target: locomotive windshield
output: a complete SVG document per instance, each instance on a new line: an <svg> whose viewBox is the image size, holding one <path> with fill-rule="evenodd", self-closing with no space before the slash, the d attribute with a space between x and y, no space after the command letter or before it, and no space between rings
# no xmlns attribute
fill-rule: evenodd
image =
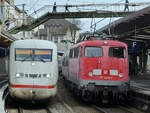
<svg viewBox="0 0 150 113"><path fill-rule="evenodd" d="M101 57L102 55L102 48L100 47L85 47L85 56L88 57Z"/></svg>
<svg viewBox="0 0 150 113"><path fill-rule="evenodd" d="M127 50L123 47L110 47L109 50L109 56L112 57L121 58L125 58L126 54L126 51L124 50Z"/></svg>
<svg viewBox="0 0 150 113"><path fill-rule="evenodd" d="M16 48L15 53L15 60L18 61L38 61L47 62L51 62L52 60L52 49L28 49L20 48Z"/></svg>

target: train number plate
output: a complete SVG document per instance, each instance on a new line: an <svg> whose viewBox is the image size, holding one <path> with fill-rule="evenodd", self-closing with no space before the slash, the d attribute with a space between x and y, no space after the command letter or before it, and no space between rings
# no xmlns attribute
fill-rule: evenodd
<svg viewBox="0 0 150 113"><path fill-rule="evenodd" d="M101 75L102 71L99 69L94 69L93 72L94 75Z"/></svg>

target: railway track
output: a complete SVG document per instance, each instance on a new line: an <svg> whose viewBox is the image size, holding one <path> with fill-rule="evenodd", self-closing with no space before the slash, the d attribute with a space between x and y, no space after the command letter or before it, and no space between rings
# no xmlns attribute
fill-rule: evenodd
<svg viewBox="0 0 150 113"><path fill-rule="evenodd" d="M79 100L76 103L76 98L71 97L70 93L68 92L67 91L65 87L61 87L64 85L60 84L59 86L59 90L57 95L56 98L52 98L54 99L49 101L51 102L47 105L49 106L36 107L32 106L28 107L26 107L23 105L16 105L14 103L10 103L10 105L15 105L13 106L7 108L8 112L5 113L143 113L139 111L132 107L127 106L123 105L117 105L108 107L104 107L93 105L87 105L83 103L78 102Z"/></svg>
<svg viewBox="0 0 150 113"><path fill-rule="evenodd" d="M6 104L7 104L6 107L6 113L74 113L71 107L62 100L61 97L58 97L58 98L51 101L50 104L42 105L27 105L20 103L15 103L9 99L5 100L7 101Z"/></svg>
<svg viewBox="0 0 150 113"><path fill-rule="evenodd" d="M49 106L45 105L41 105L40 103L40 105L36 104L37 105L27 104L19 103L15 102L11 99L9 95L8 96L5 100L6 101L5 104L5 112L8 113L55 113L50 110Z"/></svg>
<svg viewBox="0 0 150 113"><path fill-rule="evenodd" d="M123 106L118 106L119 108L126 111L130 113L144 113L132 107L126 106L127 107Z"/></svg>
<svg viewBox="0 0 150 113"><path fill-rule="evenodd" d="M47 108L36 109L32 109L30 108L28 109L29 108L24 108L20 106L18 106L18 113L52 113L49 108L45 107ZM11 112L10 111L10 113L11 113Z"/></svg>
<svg viewBox="0 0 150 113"><path fill-rule="evenodd" d="M94 105L91 106L96 109L101 113L144 113L135 109L136 108L122 106L119 105L115 107L101 107Z"/></svg>
<svg viewBox="0 0 150 113"><path fill-rule="evenodd" d="M57 94L58 98L65 108L68 109L69 113L74 113L73 109L66 103L64 101L59 94Z"/></svg>
<svg viewBox="0 0 150 113"><path fill-rule="evenodd" d="M132 84L130 87L137 90L141 90L150 91L150 88L148 88L144 86L143 85L143 84L138 83L131 81L131 85Z"/></svg>

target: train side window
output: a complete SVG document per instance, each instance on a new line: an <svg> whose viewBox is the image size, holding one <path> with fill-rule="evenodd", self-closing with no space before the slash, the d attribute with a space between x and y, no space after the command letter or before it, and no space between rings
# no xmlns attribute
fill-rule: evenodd
<svg viewBox="0 0 150 113"><path fill-rule="evenodd" d="M80 47L80 57L82 57L82 47Z"/></svg>
<svg viewBox="0 0 150 113"><path fill-rule="evenodd" d="M126 51L124 50L127 50L123 47L110 47L109 50L109 56L112 57L121 58L125 58L126 54Z"/></svg>
<svg viewBox="0 0 150 113"><path fill-rule="evenodd" d="M79 47L75 48L74 49L74 58L78 58Z"/></svg>
<svg viewBox="0 0 150 113"><path fill-rule="evenodd" d="M73 49L70 49L69 56L69 58L73 58Z"/></svg>

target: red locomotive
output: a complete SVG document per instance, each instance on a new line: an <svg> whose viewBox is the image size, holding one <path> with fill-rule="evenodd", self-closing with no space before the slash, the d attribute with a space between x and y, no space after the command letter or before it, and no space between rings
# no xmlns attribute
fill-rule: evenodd
<svg viewBox="0 0 150 113"><path fill-rule="evenodd" d="M78 43L71 47L68 56L67 55L65 59L64 57L63 66L63 70L67 73L63 73L65 78L68 82L74 92L83 98L89 100L95 100L99 99L102 100L106 97L110 98L114 100L118 100L121 94L122 95L127 95L127 93L129 86L129 80L130 80L128 72L128 53L127 46L125 43L117 41L111 40L88 40L90 41L85 41Z"/></svg>

